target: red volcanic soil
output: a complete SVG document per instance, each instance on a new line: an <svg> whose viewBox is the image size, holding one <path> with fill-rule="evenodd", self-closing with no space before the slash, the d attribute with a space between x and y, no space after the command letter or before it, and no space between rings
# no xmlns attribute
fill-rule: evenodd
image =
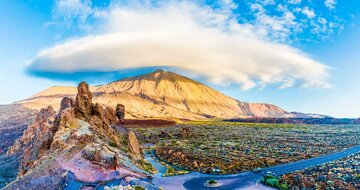
<svg viewBox="0 0 360 190"><path fill-rule="evenodd" d="M176 121L172 120L156 119L125 119L124 124L126 127L137 128L142 128L159 127L165 127L172 126L176 125Z"/></svg>

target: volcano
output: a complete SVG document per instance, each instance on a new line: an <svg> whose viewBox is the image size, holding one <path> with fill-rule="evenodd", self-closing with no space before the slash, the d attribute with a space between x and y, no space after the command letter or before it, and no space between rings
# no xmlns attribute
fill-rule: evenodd
<svg viewBox="0 0 360 190"><path fill-rule="evenodd" d="M249 103L240 101L225 95L218 91L199 82L173 72L161 70L157 70L147 74L123 79L107 84L96 86L91 86L90 89L94 95L93 101L104 106L114 107L118 104L123 104L126 108L126 113L128 118L174 118L196 120L202 119L217 118L221 119L228 118L243 118L260 117L269 118L294 117L294 114L286 111L275 105L263 103ZM54 109L59 109L60 101L65 97L75 97L77 92L77 88L69 86L53 86L32 96L27 99L15 103L31 109L40 109L51 105Z"/></svg>

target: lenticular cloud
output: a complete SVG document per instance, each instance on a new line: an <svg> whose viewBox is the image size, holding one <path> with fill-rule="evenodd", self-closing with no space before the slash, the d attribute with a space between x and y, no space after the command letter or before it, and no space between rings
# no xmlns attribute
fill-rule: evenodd
<svg viewBox="0 0 360 190"><path fill-rule="evenodd" d="M278 84L280 89L293 86L312 87L328 87L327 78L328 67L298 50L287 45L272 42L260 37L255 27L249 24L239 24L230 13L189 3L171 3L155 7L136 7L132 6L118 7L111 7L106 15L105 23L98 27L99 32L77 39L73 39L40 52L31 63L28 69L33 71L55 73L68 73L90 71L108 72L131 68L162 66L174 67L204 76L211 82L218 84L232 83L237 84L243 89L248 89L269 84Z"/></svg>

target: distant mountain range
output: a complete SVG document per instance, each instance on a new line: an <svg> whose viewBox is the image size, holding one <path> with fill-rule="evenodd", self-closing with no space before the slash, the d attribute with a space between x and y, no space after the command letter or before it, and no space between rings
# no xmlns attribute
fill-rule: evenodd
<svg viewBox="0 0 360 190"><path fill-rule="evenodd" d="M226 118L248 118L257 117L276 118L283 117L287 118L292 117L296 117L297 114L288 112L277 106L271 104L261 103L249 103L240 101L225 95L216 90L198 82L172 72L161 70L157 70L151 73L124 79L103 85L89 87L94 94L94 102L99 103L104 106L114 106L119 103L125 105L128 118L168 118L191 119ZM64 86L54 86L36 94L27 99L14 103L23 105L28 108L33 109L40 109L50 105L57 109L62 98L67 96L70 97L75 97L77 91L76 87Z"/></svg>
<svg viewBox="0 0 360 190"><path fill-rule="evenodd" d="M295 115L296 118L332 118L331 116L320 114L308 113L294 112L290 112Z"/></svg>

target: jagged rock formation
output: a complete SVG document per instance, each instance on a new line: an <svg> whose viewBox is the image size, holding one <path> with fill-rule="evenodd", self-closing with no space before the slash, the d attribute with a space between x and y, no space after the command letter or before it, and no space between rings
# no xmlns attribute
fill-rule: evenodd
<svg viewBox="0 0 360 190"><path fill-rule="evenodd" d="M50 147L52 141L54 128L55 112L51 106L40 110L36 117L34 124L29 126L20 139L8 150L8 154L14 154L20 151L23 156L21 163L19 175L23 175L30 169L31 169L35 161L40 157L45 154L45 153Z"/></svg>
<svg viewBox="0 0 360 190"><path fill-rule="evenodd" d="M130 155L133 159L138 161L142 159L143 159L143 154L138 141L136 136L134 132L130 131L128 134L129 147L128 145Z"/></svg>
<svg viewBox="0 0 360 190"><path fill-rule="evenodd" d="M68 97L64 97L61 102L60 105L60 112L66 109L66 108L73 107L75 103L74 100L74 99Z"/></svg>
<svg viewBox="0 0 360 190"><path fill-rule="evenodd" d="M120 104L117 104L116 109L116 115L119 120L121 123L122 124L124 124L125 114L125 109L124 105Z"/></svg>
<svg viewBox="0 0 360 190"><path fill-rule="evenodd" d="M140 168L139 164L131 161L137 161L143 159L143 155L139 145L135 134L126 130L118 130L120 126L112 126L118 122L114 108L104 108L98 103L92 104L92 96L86 83L82 82L78 88L78 93L75 102L70 98L63 98L60 105L60 109L57 114L51 106L40 110L33 125L29 126L22 136L7 152L8 155L17 154L23 155L20 161L19 177L16 181L5 187L5 189L16 189L20 187L30 189L49 189L64 188L65 181L68 180L69 172L74 175L76 180L87 182L93 182L104 181L129 176L135 179L147 176ZM128 138L129 142L123 140ZM35 182L38 180L43 180L40 182ZM127 157L131 154L131 158Z"/></svg>
<svg viewBox="0 0 360 190"><path fill-rule="evenodd" d="M76 97L75 108L75 116L78 118L87 120L90 116L92 109L93 106L92 101L92 93L90 92L88 84L84 82L81 82L78 87L78 93Z"/></svg>
<svg viewBox="0 0 360 190"><path fill-rule="evenodd" d="M170 117L174 118L191 119L224 118L270 117L294 117L294 115L274 105L261 103L252 103L242 102L227 96L209 87L188 78L175 73L161 70L144 75L123 79L112 83L99 86L89 87L94 94L94 102L110 107L114 107L119 103L123 104L126 108L127 117L132 118L156 118L161 117L166 118ZM76 97L76 88L72 87L61 87L57 86L45 90L27 99L17 103L36 109L47 105L58 106L61 99L63 96ZM87 93L82 97L77 97L80 99L91 99L91 94ZM79 108L89 107L90 105L82 104L80 100ZM79 111L80 117L89 113L82 113L80 109ZM83 90L83 86L78 90Z"/></svg>

